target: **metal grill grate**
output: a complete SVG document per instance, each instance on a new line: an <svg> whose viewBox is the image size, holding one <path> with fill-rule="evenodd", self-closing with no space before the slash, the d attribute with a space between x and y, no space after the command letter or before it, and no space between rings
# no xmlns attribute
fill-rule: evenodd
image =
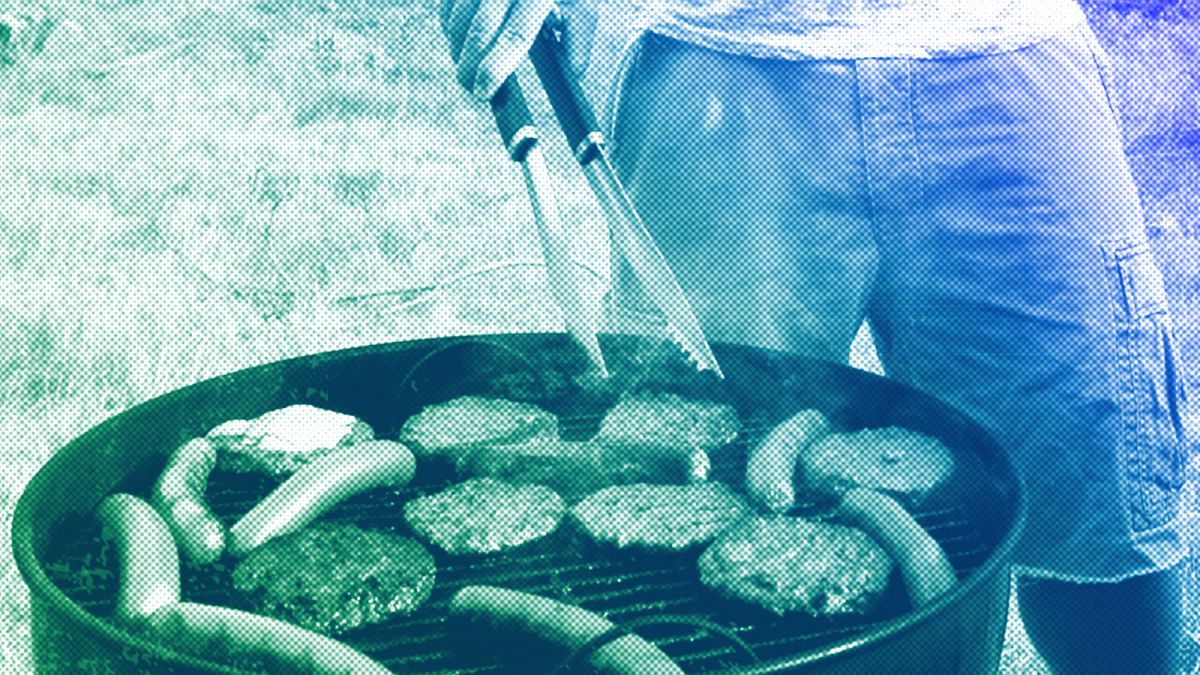
<svg viewBox="0 0 1200 675"><path fill-rule="evenodd" d="M499 663L465 655L451 643L446 617L450 596L465 585L488 584L545 595L600 613L618 624L654 616L683 615L715 622L732 630L767 661L818 648L907 612L909 607L897 574L876 611L867 617L828 619L790 616L783 618L719 598L700 584L696 563L699 551L676 554L637 554L606 549L587 540L568 520L553 535L513 551L485 556L450 557L431 547L438 564L437 583L429 601L414 614L343 634L340 638L400 673L460 672L504 672ZM115 562L100 540L97 524L90 518L60 523L43 563L48 575L74 602L100 617L108 616L114 606L117 586ZM417 495L440 490L451 482L451 477L422 469L415 483L402 489L377 490L346 501L326 518L411 536L402 518L402 505ZM685 624L639 628L688 672L723 670L744 664L745 656L727 639ZM985 561L991 552L962 505L943 500L913 515L942 545L962 580ZM272 489L271 480L217 471L212 476L207 497L217 515L230 525ZM186 600L240 607L239 593L232 588L229 565L220 563L202 569L184 568L183 590ZM714 454L713 478L739 487L744 472L746 448L769 430L760 422L744 420L748 425L738 442ZM598 426L598 416L561 419L564 435L585 435Z"/></svg>

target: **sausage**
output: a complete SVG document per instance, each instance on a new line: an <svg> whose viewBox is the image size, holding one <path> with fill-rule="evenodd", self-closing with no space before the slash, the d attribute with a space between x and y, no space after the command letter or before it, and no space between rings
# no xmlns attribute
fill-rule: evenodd
<svg viewBox="0 0 1200 675"><path fill-rule="evenodd" d="M404 485L415 473L415 461L411 452L399 443L388 441L369 441L356 444L323 456L304 466L279 486L230 528L228 550L232 555L241 556L273 537L300 529L341 501L361 492L388 485Z"/></svg>
<svg viewBox="0 0 1200 675"><path fill-rule="evenodd" d="M899 567L911 602L914 607L920 607L931 602L954 586L957 581L957 576L942 548L896 500L886 494L865 488L852 488L843 494L839 510L841 516L866 531L891 555Z"/></svg>
<svg viewBox="0 0 1200 675"><path fill-rule="evenodd" d="M153 488L151 502L167 523L177 544L186 558L197 564L207 564L216 561L224 551L226 540L226 530L204 500L209 475L216 464L217 452L213 442L203 438L196 438L183 445L174 452Z"/></svg>
<svg viewBox="0 0 1200 675"><path fill-rule="evenodd" d="M296 674L336 674L374 675L387 674L391 671L360 652L341 642L285 622L247 612L221 607L188 602L175 602L159 608L149 619L148 626L153 637L182 651L210 658L256 657L265 660L268 672Z"/></svg>
<svg viewBox="0 0 1200 675"><path fill-rule="evenodd" d="M570 651L579 649L595 638L614 629L615 625L603 617L581 608L536 595L491 586L468 586L457 592L450 601L450 617L479 621L501 628L514 628L541 638ZM683 671L660 649L639 636L629 634L614 640L598 648L590 658L591 664L598 672L616 675L682 675Z"/></svg>
<svg viewBox="0 0 1200 675"><path fill-rule="evenodd" d="M104 498L97 510L97 516L102 525L104 538L114 540L120 573L117 600L114 615L118 620L136 624L145 620L161 607L180 600L180 567L178 551L167 525L149 503L128 494L115 494Z"/></svg>
<svg viewBox="0 0 1200 675"><path fill-rule="evenodd" d="M701 483L708 480L712 463L709 455L703 448L666 445L651 443L641 445L610 443L604 445L604 461L615 467L618 482L671 482Z"/></svg>
<svg viewBox="0 0 1200 675"><path fill-rule="evenodd" d="M784 512L791 508L796 500L793 480L796 462L801 452L813 442L830 431L830 423L819 410L809 409L800 412L773 429L751 452L748 458L746 477L747 494L773 512Z"/></svg>

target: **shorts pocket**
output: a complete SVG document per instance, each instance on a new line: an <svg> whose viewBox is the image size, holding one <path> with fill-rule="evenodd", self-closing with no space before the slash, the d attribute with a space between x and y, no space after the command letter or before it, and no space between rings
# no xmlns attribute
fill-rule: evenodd
<svg viewBox="0 0 1200 675"><path fill-rule="evenodd" d="M1102 242L1113 298L1113 316L1117 339L1122 433L1121 464L1132 529L1137 532L1158 528L1173 521L1177 515L1184 478L1186 440L1181 415L1188 400L1161 274L1155 263L1147 241L1143 238L1122 238Z"/></svg>

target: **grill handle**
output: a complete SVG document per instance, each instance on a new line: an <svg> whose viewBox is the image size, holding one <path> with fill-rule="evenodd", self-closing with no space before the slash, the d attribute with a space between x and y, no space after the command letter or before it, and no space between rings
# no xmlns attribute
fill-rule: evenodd
<svg viewBox="0 0 1200 675"><path fill-rule="evenodd" d="M530 49L528 55L541 82L570 147L574 152L579 163L584 166L600 156L605 140L593 112L585 103L586 99L578 83L568 73L565 54L561 47L557 33L548 21L542 28Z"/></svg>
<svg viewBox="0 0 1200 675"><path fill-rule="evenodd" d="M538 136L536 127L520 86L514 74L507 77L490 101L491 110L504 145L511 159L516 162L524 162L530 150L537 145Z"/></svg>

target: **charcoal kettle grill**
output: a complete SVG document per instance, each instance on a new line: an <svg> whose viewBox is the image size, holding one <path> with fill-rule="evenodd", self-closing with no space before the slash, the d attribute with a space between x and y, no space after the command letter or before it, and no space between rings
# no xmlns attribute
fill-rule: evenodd
<svg viewBox="0 0 1200 675"><path fill-rule="evenodd" d="M699 583L695 552L675 554L628 553L592 544L567 520L547 538L501 554L452 557L433 550L439 568L432 598L415 613L338 636L398 673L513 673L508 661L458 644L446 613L451 594L465 586L483 583L557 598L634 626L688 672L925 673L994 671L1002 645L1008 604L1010 554L1024 520L1024 497L1012 465L991 437L972 420L933 398L883 378L840 365L748 347L714 344L726 379L692 369L669 343L628 336L600 336L612 377L597 379L582 351L564 334L510 334L401 342L302 357L251 368L195 384L141 404L102 423L63 447L33 478L18 503L13 522L13 548L18 566L31 591L34 656L41 669L96 672L240 673L224 664L184 654L125 630L109 619L116 595L115 558L101 541L93 513L102 497L120 491L146 496L173 448L229 419L248 419L272 409L302 402L354 415L371 424L380 438L394 438L403 422L423 406L467 394L492 395L536 403L559 416L563 437L582 439L594 434L605 411L627 390L661 391L732 404L745 428L734 444L713 453L712 477L740 489L747 451L773 427L803 408L818 408L843 430L898 424L938 438L951 449L957 466L951 480L922 503L913 515L944 548L960 580L955 589L925 607L913 609L896 579L871 615L847 618L781 617L719 597ZM407 535L401 509L408 499L444 488L455 480L450 468L421 464L411 485L368 492L345 502L324 518ZM228 525L271 490L274 479L216 471L209 482L208 500ZM213 565L183 570L184 600L239 607L241 601L229 580L233 561L226 558ZM739 640L703 627L715 623Z"/></svg>

